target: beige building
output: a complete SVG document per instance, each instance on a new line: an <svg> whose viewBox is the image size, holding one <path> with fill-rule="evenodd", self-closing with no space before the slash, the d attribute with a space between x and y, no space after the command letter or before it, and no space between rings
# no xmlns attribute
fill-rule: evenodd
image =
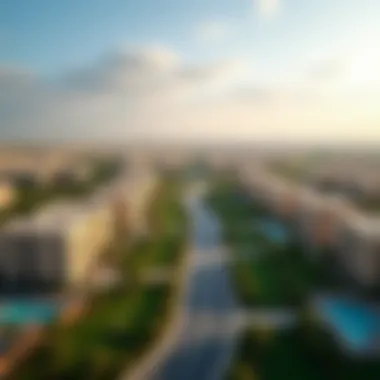
<svg viewBox="0 0 380 380"><path fill-rule="evenodd" d="M149 170L144 169L138 170L137 167L134 171L124 175L115 183L115 187L117 190L118 197L126 206L127 219L131 231L135 233L144 233L147 229L145 216L147 207L157 183L157 177Z"/></svg>
<svg viewBox="0 0 380 380"><path fill-rule="evenodd" d="M242 183L248 190L250 194L255 201L260 203L275 215L282 218L291 218L295 216L297 203L297 193L298 189L293 185L275 176L258 169L249 173L240 173L240 179Z"/></svg>
<svg viewBox="0 0 380 380"><path fill-rule="evenodd" d="M95 194L84 204L80 205L80 209L86 214L92 216L89 220L91 230L97 235L97 242L99 249L105 248L111 240L115 234L115 206L111 197L107 192L100 192L100 191Z"/></svg>
<svg viewBox="0 0 380 380"><path fill-rule="evenodd" d="M336 227L339 222L339 213L338 204L335 205L333 201L307 188L303 188L299 190L298 197L297 214L296 229L304 247L312 253L319 249L332 246Z"/></svg>
<svg viewBox="0 0 380 380"><path fill-rule="evenodd" d="M271 199L267 192L271 178L267 174L260 170L256 169L248 170L250 169L243 169L239 174L239 178L242 185L246 188L250 195L254 200L258 202L262 202L266 205L268 205L268 201Z"/></svg>
<svg viewBox="0 0 380 380"><path fill-rule="evenodd" d="M59 288L65 286L79 286L84 284L91 266L109 238L108 232L104 229L107 224L108 213L96 208L84 208L69 204L58 204L50 207L28 218L14 220L1 231L0 238L1 253L0 258L0 268L3 276L10 287L29 286Z"/></svg>
<svg viewBox="0 0 380 380"><path fill-rule="evenodd" d="M380 284L380 220L371 218L358 214L346 219L339 230L339 239L336 251L339 260L351 278L361 286L370 287Z"/></svg>
<svg viewBox="0 0 380 380"><path fill-rule="evenodd" d="M16 191L14 187L7 181L3 181L1 182L0 183L0 211L5 209L12 205L16 198Z"/></svg>
<svg viewBox="0 0 380 380"><path fill-rule="evenodd" d="M89 207L99 211L100 215L99 220L107 220L106 224L99 227L99 230L106 231L107 237L118 231L122 233L128 230L134 232L141 232L146 229L145 222L145 212L152 193L157 183L157 178L152 172L145 169L140 171L136 170L125 173L110 183L98 189L86 203L82 207Z"/></svg>
<svg viewBox="0 0 380 380"><path fill-rule="evenodd" d="M290 219L296 217L297 207L297 193L298 189L286 182L275 178L271 178L267 183L261 191L266 203L269 210L276 216L281 218Z"/></svg>
<svg viewBox="0 0 380 380"><path fill-rule="evenodd" d="M31 153L26 151L10 152L6 154L0 155L0 171L4 176L9 178L16 185L24 187L38 186L48 184L57 178L63 178L64 181L68 181L85 179L89 176L91 169L89 162L84 155L75 154L74 152L62 152L53 149L52 151L46 150L36 153Z"/></svg>

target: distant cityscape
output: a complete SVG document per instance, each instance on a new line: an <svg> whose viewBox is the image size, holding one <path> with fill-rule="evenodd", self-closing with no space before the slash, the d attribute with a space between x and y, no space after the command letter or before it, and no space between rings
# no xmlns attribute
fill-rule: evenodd
<svg viewBox="0 0 380 380"><path fill-rule="evenodd" d="M287 335L289 350L298 350L298 331L302 331L302 349L312 358L315 352L337 346L335 353L356 363L351 372L368 371L367 379L375 379L380 373L377 363L380 353L380 270L379 249L380 225L377 214L377 203L380 199L379 160L372 155L352 152L344 157L338 152L320 158L303 151L272 151L184 150L104 151L46 147L38 150L9 147L0 153L1 181L0 277L1 369L4 378L21 379L71 378L112 379L179 379L178 371L189 371L188 379L198 369L208 379L212 360L225 356L225 369L218 369L220 378L238 379L268 378L265 360L279 361L258 337L266 331L272 331L273 347ZM191 349L192 355L204 355L203 350L180 337L203 328L200 339L215 348L208 363L193 365L190 359L177 369L174 353ZM308 369L319 379L329 379L326 359L317 357L322 369ZM331 343L314 343L310 330L332 335ZM174 320L177 308L184 309L178 322L191 324L178 332ZM221 346L212 336L214 330L231 334ZM92 368L90 364L99 354L104 356L102 367ZM342 374L350 367L341 360L335 370ZM171 335L173 340L167 353L161 346ZM122 340L118 343L108 341L114 333ZM149 354L148 346L154 343L157 352ZM247 347L254 344L258 353L250 353ZM240 366L245 366L248 378L242 376ZM219 220L220 230L213 226L215 217ZM202 309L206 313L202 322L198 321ZM181 293L184 286L189 288L189 294ZM119 326L113 333L112 320ZM301 357L291 365L300 366ZM230 352L233 341L239 346ZM42 370L42 361L51 363ZM222 241L228 251L222 254ZM304 314L313 315L313 323Z"/></svg>

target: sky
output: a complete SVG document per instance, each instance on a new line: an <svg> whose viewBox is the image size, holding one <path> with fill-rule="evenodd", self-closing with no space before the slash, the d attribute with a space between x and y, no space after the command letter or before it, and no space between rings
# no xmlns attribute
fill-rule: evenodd
<svg viewBox="0 0 380 380"><path fill-rule="evenodd" d="M377 0L94 0L0 0L0 139L127 141L259 142L264 141L366 143L380 142L380 4Z"/></svg>

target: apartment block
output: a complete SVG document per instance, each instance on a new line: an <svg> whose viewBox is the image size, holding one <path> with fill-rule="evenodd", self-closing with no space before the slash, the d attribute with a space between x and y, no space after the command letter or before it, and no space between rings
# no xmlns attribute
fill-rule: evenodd
<svg viewBox="0 0 380 380"><path fill-rule="evenodd" d="M16 198L16 191L14 187L9 182L5 181L0 181L0 210L3 210L7 208L12 205Z"/></svg>
<svg viewBox="0 0 380 380"><path fill-rule="evenodd" d="M116 207L113 200L108 192L97 192L86 202L79 207L83 212L92 216L89 220L91 230L96 234L98 247L100 250L105 248L111 241L115 234L115 211Z"/></svg>
<svg viewBox="0 0 380 380"><path fill-rule="evenodd" d="M282 219L292 219L295 217L297 209L297 188L290 184L284 181L280 180L276 178L271 178L266 184L261 191L262 195L262 198L264 198L268 208L274 215Z"/></svg>
<svg viewBox="0 0 380 380"><path fill-rule="evenodd" d="M320 230L326 220L325 209L325 200L321 195L307 188L300 188L298 193L297 215L295 219L295 230L305 250L309 252L310 256L314 256L315 251L322 246L324 242L321 238Z"/></svg>
<svg viewBox="0 0 380 380"><path fill-rule="evenodd" d="M149 170L134 170L133 172L129 172L127 175L123 176L120 182L122 198L124 199L127 205L127 217L133 232L140 233L144 233L147 227L146 224L145 213L148 203L157 183L157 177Z"/></svg>
<svg viewBox="0 0 380 380"><path fill-rule="evenodd" d="M268 194L268 187L270 186L271 178L269 175L264 172L256 169L257 170L244 170L239 174L239 178L241 182L246 188L252 198L257 202L263 203L267 206L272 198Z"/></svg>
<svg viewBox="0 0 380 380"><path fill-rule="evenodd" d="M300 197L299 210L299 230L306 244L310 247L318 247L323 248L334 247L338 238L338 230L345 219L355 212L352 206L342 198L334 196L326 196L305 190Z"/></svg>
<svg viewBox="0 0 380 380"><path fill-rule="evenodd" d="M28 218L15 220L4 228L0 234L0 270L3 281L3 286L8 289L37 289L52 290L71 286L75 287L84 285L92 264L97 257L107 236L103 229L106 223L104 215L100 212L68 204L55 205Z"/></svg>
<svg viewBox="0 0 380 380"><path fill-rule="evenodd" d="M123 234L128 230L130 223L128 219L128 206L126 196L125 197L126 189L122 185L119 180L116 180L111 183L97 190L90 202L106 208L109 217L108 230L111 234Z"/></svg>
<svg viewBox="0 0 380 380"><path fill-rule="evenodd" d="M339 238L336 250L338 258L345 270L354 281L361 286L366 287L372 287L380 284L380 220L357 214L345 219L339 230Z"/></svg>
<svg viewBox="0 0 380 380"><path fill-rule="evenodd" d="M51 180L55 185L68 186L86 181L90 179L93 172L93 167L88 163L79 161L77 162L71 162L57 167L52 170L51 176Z"/></svg>

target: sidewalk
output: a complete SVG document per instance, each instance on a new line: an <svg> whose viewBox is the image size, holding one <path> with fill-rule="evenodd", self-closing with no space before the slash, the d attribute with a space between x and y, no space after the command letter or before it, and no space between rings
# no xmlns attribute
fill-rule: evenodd
<svg viewBox="0 0 380 380"><path fill-rule="evenodd" d="M191 256L190 253L190 248L187 248L180 266L180 270L178 270L175 283L178 284L178 288L171 301L173 306L169 312L171 315L169 316L165 326L162 331L142 358L139 359L135 365L125 371L119 378L119 380L145 380L152 376L171 348L175 343L181 329L183 321L182 308L181 301L186 293L188 284L187 272L188 270Z"/></svg>

